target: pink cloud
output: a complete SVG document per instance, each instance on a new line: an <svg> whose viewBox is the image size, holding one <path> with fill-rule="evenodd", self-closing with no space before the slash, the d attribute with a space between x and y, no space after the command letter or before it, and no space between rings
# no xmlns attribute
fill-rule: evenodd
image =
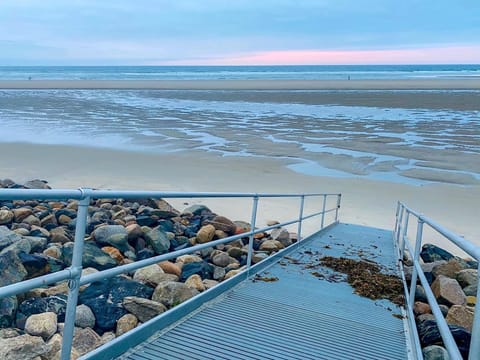
<svg viewBox="0 0 480 360"><path fill-rule="evenodd" d="M409 49L397 50L351 50L337 51L315 50L300 50L270 51L233 55L211 59L191 60L176 62L176 64L219 65L296 65L359 64L415 64L456 63L480 63L480 45L474 46L453 46Z"/></svg>

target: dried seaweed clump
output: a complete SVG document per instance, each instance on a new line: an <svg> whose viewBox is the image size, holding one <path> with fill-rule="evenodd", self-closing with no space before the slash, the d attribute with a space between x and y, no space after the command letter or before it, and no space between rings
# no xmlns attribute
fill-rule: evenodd
<svg viewBox="0 0 480 360"><path fill-rule="evenodd" d="M346 274L348 283L354 288L356 293L360 295L374 300L379 299L387 299L400 306L404 306L404 290L402 281L398 276L381 273L381 267L376 263L362 260L358 261L353 259L329 257L328 256L320 259L321 264L339 272Z"/></svg>

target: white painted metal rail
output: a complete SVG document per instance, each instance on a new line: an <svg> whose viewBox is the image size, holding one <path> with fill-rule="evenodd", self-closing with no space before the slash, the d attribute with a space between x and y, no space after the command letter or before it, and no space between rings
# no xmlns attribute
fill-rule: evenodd
<svg viewBox="0 0 480 360"><path fill-rule="evenodd" d="M419 259L422 245L424 225L426 225L473 257L479 263L478 270L480 274L480 247L475 245L445 228L431 219L413 210L402 203L398 202L396 213L396 219L394 232L394 236L398 246L398 253L401 266L405 250L408 250L412 258L414 264L410 288L409 290L406 286L406 301L409 313L409 319L414 336L413 341L418 352L418 358L423 358L413 315L413 306L415 298L415 290L418 277L424 289L445 346L452 360L459 360L463 359L450 330L427 280L420 264ZM480 359L480 311L477 306L475 309L473 326L471 334L471 342L468 360L476 360ZM413 248L408 237L409 221L410 217L416 219L416 235ZM480 299L480 286L477 288L477 299ZM480 283L480 276L477 279L477 287Z"/></svg>
<svg viewBox="0 0 480 360"><path fill-rule="evenodd" d="M255 234L271 230L280 226L285 226L298 223L298 239L301 240L302 224L306 219L321 216L319 229L325 228L326 214L334 212L334 220L330 223L337 223L341 201L341 194L314 193L292 194L248 193L182 192L96 190L80 188L75 190L0 189L0 201L7 200L62 200L73 199L79 201L76 225L72 264L69 268L50 274L6 286L0 288L0 298L23 293L32 289L67 280L69 285L69 290L63 335L61 359L65 360L70 359L72 344L76 309L80 286L86 284L138 269L149 265L190 253L209 247L230 242L239 238L249 237L249 249L246 268L247 275L251 265L253 249L253 238ZM92 199L139 199L142 198L249 198L253 200L251 216L251 231L241 234L157 256L88 275L82 276L82 258L89 205ZM257 215L258 203L261 198L295 198L300 199L298 217L282 223L257 229L255 228ZM322 210L308 215L304 215L304 200L311 197L322 197ZM334 207L326 209L326 205L329 198L336 199Z"/></svg>

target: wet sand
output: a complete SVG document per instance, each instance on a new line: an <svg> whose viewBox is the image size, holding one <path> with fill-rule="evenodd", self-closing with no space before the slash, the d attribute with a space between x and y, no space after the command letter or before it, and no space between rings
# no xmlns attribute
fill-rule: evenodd
<svg viewBox="0 0 480 360"><path fill-rule="evenodd" d="M376 89L380 90L413 89L420 89L427 90L432 89L465 90L480 89L480 78L455 78L451 79L412 79L390 80L274 80L35 80L0 80L0 89L135 89L212 90L233 90L237 89L250 90L341 90Z"/></svg>
<svg viewBox="0 0 480 360"><path fill-rule="evenodd" d="M401 199L411 207L425 214L480 246L480 228L478 224L478 202L480 198L480 185L462 186L443 184L416 186L355 178L340 178L312 176L297 173L287 168L288 160L271 158L223 157L217 154L200 151L164 154L151 154L66 146L37 145L16 143L4 144L0 145L0 166L2 178L9 177L20 183L33 178L41 178L50 181L51 186L57 188L69 188L88 187L108 189L145 189L171 191L216 191L286 193L325 192L342 192L341 221L369 225L389 229L393 229L396 201ZM182 210L184 202L204 202L215 212L237 219L249 221L250 217L251 201L237 203L218 199L200 200L185 199L172 202ZM262 203L258 224L262 226L269 219L285 221L297 216L298 202L269 200ZM439 242L443 247L455 251L454 247L444 242ZM426 239L434 240L439 238L426 232ZM310 231L315 227L310 222L304 231Z"/></svg>

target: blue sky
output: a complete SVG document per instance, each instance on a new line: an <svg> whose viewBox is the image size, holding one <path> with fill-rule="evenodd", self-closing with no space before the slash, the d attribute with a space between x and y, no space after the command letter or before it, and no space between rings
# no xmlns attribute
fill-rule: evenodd
<svg viewBox="0 0 480 360"><path fill-rule="evenodd" d="M302 63L306 64L341 63L480 63L480 0L229 0L64 0L1 0L0 5L0 65L29 65L190 64L239 64Z"/></svg>

